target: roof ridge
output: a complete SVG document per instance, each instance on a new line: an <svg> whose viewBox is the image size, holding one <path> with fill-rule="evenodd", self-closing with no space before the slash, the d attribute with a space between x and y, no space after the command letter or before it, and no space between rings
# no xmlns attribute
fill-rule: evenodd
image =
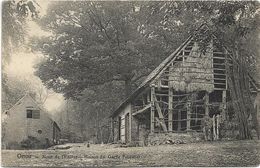
<svg viewBox="0 0 260 168"><path fill-rule="evenodd" d="M40 106L40 104L36 102L36 100L31 96L29 92L26 92L24 96L17 101L12 107L5 111L9 111L12 110L15 106L19 105L19 104L25 97L29 97L36 106L43 112L47 114L47 117L53 121L55 121L53 118L52 114L48 113L48 112L44 107Z"/></svg>
<svg viewBox="0 0 260 168"><path fill-rule="evenodd" d="M10 110L21 102L27 95L27 92L24 96L19 99L16 103L11 106L13 107L11 107L7 110L5 111L10 111Z"/></svg>

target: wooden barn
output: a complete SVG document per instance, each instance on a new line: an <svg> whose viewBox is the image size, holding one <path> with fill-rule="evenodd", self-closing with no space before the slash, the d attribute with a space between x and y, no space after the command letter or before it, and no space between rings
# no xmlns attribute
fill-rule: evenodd
<svg viewBox="0 0 260 168"><path fill-rule="evenodd" d="M28 94L27 94L22 98L10 109L2 114L2 147L8 149L34 148L44 148L59 143L60 135L61 130L58 125L43 108L41 108L33 98Z"/></svg>
<svg viewBox="0 0 260 168"><path fill-rule="evenodd" d="M195 141L205 139L216 140L224 136L220 128L223 121L232 121L234 117L234 110L232 107L230 89L227 70L233 66L233 55L224 47L216 47L214 38L209 44L206 52L202 53L199 49L198 44L195 39L196 32L195 32L174 52L163 61L157 68L153 70L136 90L115 110L111 116L111 123L113 138L113 142L130 143L137 143L141 145L172 142L176 140ZM250 95L254 100L258 95L258 88L254 79L248 74L250 89ZM203 25L197 31L207 31L207 26Z"/></svg>

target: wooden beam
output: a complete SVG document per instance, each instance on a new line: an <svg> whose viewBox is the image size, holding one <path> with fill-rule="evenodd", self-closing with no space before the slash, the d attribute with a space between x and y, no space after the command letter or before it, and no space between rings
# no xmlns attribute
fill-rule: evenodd
<svg viewBox="0 0 260 168"><path fill-rule="evenodd" d="M115 142L114 135L114 121L112 117L111 118L111 138L112 142Z"/></svg>
<svg viewBox="0 0 260 168"><path fill-rule="evenodd" d="M156 122L160 124L160 119L157 117L155 117L155 120L158 121Z"/></svg>
<svg viewBox="0 0 260 168"><path fill-rule="evenodd" d="M148 102L152 101L150 99L150 93L148 91L147 96L147 102Z"/></svg>
<svg viewBox="0 0 260 168"><path fill-rule="evenodd" d="M209 117L209 94L210 93L206 92L204 98L205 113L204 118L205 120L203 122L203 129L205 140L208 140L208 134L209 132L208 123L205 123L208 121Z"/></svg>
<svg viewBox="0 0 260 168"><path fill-rule="evenodd" d="M168 106L168 131L171 132L173 131L173 121L172 123L173 117L173 91L172 87L169 87L169 91Z"/></svg>
<svg viewBox="0 0 260 168"><path fill-rule="evenodd" d="M132 105L130 105L129 118L129 132L128 136L129 134L128 142L131 142L132 138L132 133L131 135L132 129Z"/></svg>
<svg viewBox="0 0 260 168"><path fill-rule="evenodd" d="M213 56L213 59L218 59L222 60L227 59L225 57L221 57Z"/></svg>
<svg viewBox="0 0 260 168"><path fill-rule="evenodd" d="M210 93L206 92L205 97L205 116L208 117L209 115L209 94Z"/></svg>
<svg viewBox="0 0 260 168"><path fill-rule="evenodd" d="M142 96L142 102L144 106L146 104L145 100L145 96Z"/></svg>
<svg viewBox="0 0 260 168"><path fill-rule="evenodd" d="M224 78L212 78L215 80L219 80L226 81L226 77Z"/></svg>
<svg viewBox="0 0 260 168"><path fill-rule="evenodd" d="M212 124L213 129L213 140L216 140L217 139L216 132L216 127L215 120L215 116L214 114L212 119L213 125Z"/></svg>
<svg viewBox="0 0 260 168"><path fill-rule="evenodd" d="M154 132L154 121L155 107L154 96L155 98L155 86L156 85L152 84L151 89L151 107L150 122L150 133L153 134Z"/></svg>
<svg viewBox="0 0 260 168"><path fill-rule="evenodd" d="M157 99L155 95L154 94L155 105L158 115L159 115L160 123L162 126L164 132L167 132L167 128L164 120L164 117L161 110L159 103L158 104Z"/></svg>
<svg viewBox="0 0 260 168"><path fill-rule="evenodd" d="M179 122L178 120L178 126L177 130L180 131L181 129L181 120L180 122L181 118L181 110L178 110L178 118Z"/></svg>
<svg viewBox="0 0 260 168"><path fill-rule="evenodd" d="M214 88L214 90L226 90L226 88Z"/></svg>
<svg viewBox="0 0 260 168"><path fill-rule="evenodd" d="M219 129L220 119L220 115L217 115L216 118L216 138L218 141L219 137L219 131L220 127Z"/></svg>
<svg viewBox="0 0 260 168"><path fill-rule="evenodd" d="M190 131L190 123L191 119L190 121L191 117L191 104L190 99L187 104L187 131Z"/></svg>
<svg viewBox="0 0 260 168"><path fill-rule="evenodd" d="M143 108L133 113L132 112L132 116L134 116L145 111L151 107L151 103L148 104Z"/></svg>
<svg viewBox="0 0 260 168"><path fill-rule="evenodd" d="M225 120L226 118L226 109L227 105L226 98L226 90L223 90L222 97L222 114L220 115L222 115Z"/></svg>

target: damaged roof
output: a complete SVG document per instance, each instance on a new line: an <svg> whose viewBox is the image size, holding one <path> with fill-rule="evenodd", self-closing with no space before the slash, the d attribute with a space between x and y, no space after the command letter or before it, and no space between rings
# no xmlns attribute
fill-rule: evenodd
<svg viewBox="0 0 260 168"><path fill-rule="evenodd" d="M124 100L112 114L110 117L114 117L115 116L119 113L121 109L125 107L125 105L129 103L135 97L145 89L150 83L168 64L189 41L193 36L195 33L192 36L188 37L188 39L183 43L169 56L156 67L146 78L138 87L129 97ZM201 28L206 25L202 24L195 32L196 32L201 29Z"/></svg>
<svg viewBox="0 0 260 168"><path fill-rule="evenodd" d="M131 93L131 95L126 98L117 108L110 116L110 117L114 117L118 114L119 114L121 109L122 109L145 89L162 70L170 63L172 59L174 59L177 55L183 48L198 32L199 31L206 27L207 29L208 25L204 23L192 33L193 34L189 36L185 42L184 42L171 54L154 69L146 78L138 87L135 91ZM250 79L255 83L256 87L258 87L259 88L257 84L251 75L249 75ZM257 90L259 90L258 88Z"/></svg>

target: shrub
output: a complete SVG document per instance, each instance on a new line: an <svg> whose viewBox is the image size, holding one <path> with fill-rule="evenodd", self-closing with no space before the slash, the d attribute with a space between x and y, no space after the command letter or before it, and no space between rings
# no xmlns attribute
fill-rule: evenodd
<svg viewBox="0 0 260 168"><path fill-rule="evenodd" d="M27 136L29 137L21 142L21 147L27 149L32 149L41 148L42 146L41 142L35 137L29 136Z"/></svg>
<svg viewBox="0 0 260 168"><path fill-rule="evenodd" d="M6 149L13 149L18 150L16 149L21 149L21 145L17 142L10 142L6 145Z"/></svg>

